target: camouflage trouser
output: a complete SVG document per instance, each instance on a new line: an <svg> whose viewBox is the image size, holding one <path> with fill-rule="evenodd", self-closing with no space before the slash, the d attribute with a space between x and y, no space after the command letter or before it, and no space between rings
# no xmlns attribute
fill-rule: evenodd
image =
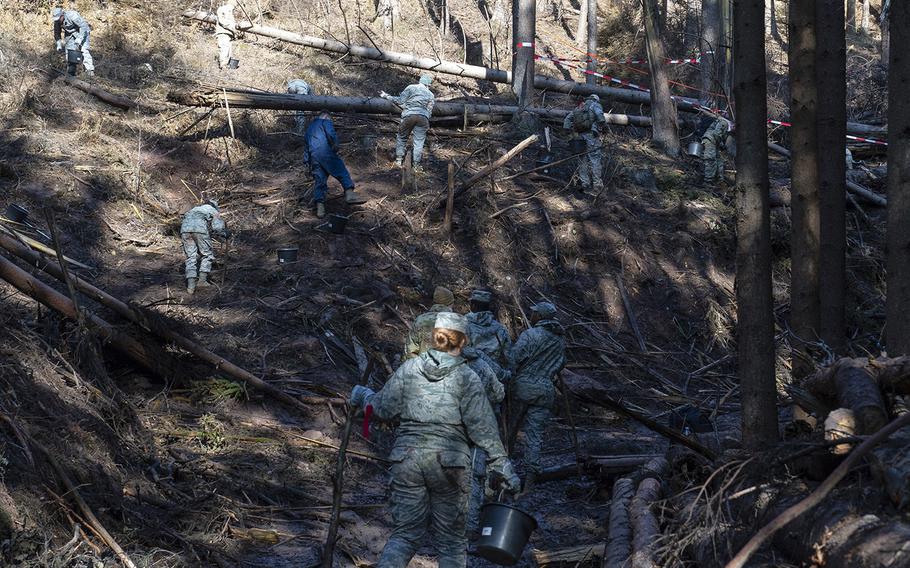
<svg viewBox="0 0 910 568"><path fill-rule="evenodd" d="M399 162L403 160L406 150L408 138L413 131L413 157L412 162L415 166L420 163L423 149L429 127L429 120L425 117L421 115L410 115L402 119L398 130L396 142L396 158Z"/></svg>
<svg viewBox="0 0 910 568"><path fill-rule="evenodd" d="M184 251L186 256L185 271L186 278L194 278L198 277L198 272L203 272L207 273L211 272L212 264L215 258L211 237L203 233L182 233L181 235Z"/></svg>
<svg viewBox="0 0 910 568"><path fill-rule="evenodd" d="M390 507L394 528L377 564L377 568L405 568L418 549L429 527L432 537L431 543L437 552L439 568L464 568L466 564L465 514L467 503L467 457L462 454L434 450L410 449L402 461L394 464L391 469Z"/></svg>
<svg viewBox="0 0 910 568"><path fill-rule="evenodd" d="M537 474L541 471L540 456L543 440L547 425L555 400L555 387L549 379L526 379L522 378L513 383L511 416L509 430L513 439L519 431L524 432L524 453L520 462L524 472Z"/></svg>
<svg viewBox="0 0 910 568"><path fill-rule="evenodd" d="M703 166L703 174L705 182L711 182L723 175L724 167L724 160L715 142L707 138L702 140L703 148L702 154Z"/></svg>
<svg viewBox="0 0 910 568"><path fill-rule="evenodd" d="M293 134L300 136L304 136L306 131L307 125L307 118L306 113L302 111L298 111L295 115L295 124Z"/></svg>
<svg viewBox="0 0 910 568"><path fill-rule="evenodd" d="M471 486L467 515L466 527L469 532L478 528L480 519L480 510L484 499L487 476L487 453L482 449L476 447L472 449Z"/></svg>
<svg viewBox="0 0 910 568"><path fill-rule="evenodd" d="M579 176L583 189L598 191L603 189L602 172L602 151L603 146L598 135L592 132L582 134L582 137L585 141L588 154L580 158L579 171Z"/></svg>
<svg viewBox="0 0 910 568"><path fill-rule="evenodd" d="M217 34L216 38L219 50L218 60L219 68L224 69L226 68L232 56L232 38L227 34Z"/></svg>

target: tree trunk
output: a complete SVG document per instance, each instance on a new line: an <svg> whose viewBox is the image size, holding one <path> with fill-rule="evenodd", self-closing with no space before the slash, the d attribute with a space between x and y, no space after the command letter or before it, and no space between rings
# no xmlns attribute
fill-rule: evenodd
<svg viewBox="0 0 910 568"><path fill-rule="evenodd" d="M846 229L846 166L845 159L846 137L846 44L844 31L844 5L842 0L816 0L817 49L816 54L816 72L818 95L817 119L820 220L820 281L824 283L819 292L820 314L819 334L822 340L837 352L842 351L845 343Z"/></svg>
<svg viewBox="0 0 910 568"><path fill-rule="evenodd" d="M701 59L702 93L701 100L713 109L717 103L710 93L717 90L717 62L721 60L716 55L720 53L721 19L720 0L701 0L703 27L701 46Z"/></svg>
<svg viewBox="0 0 910 568"><path fill-rule="evenodd" d="M576 43L579 48L583 48L586 44L587 40L587 32L588 28L587 26L588 10L587 6L588 4L588 0L580 0L580 7L578 25L576 31Z"/></svg>
<svg viewBox="0 0 910 568"><path fill-rule="evenodd" d="M660 36L664 36L666 32L667 21L669 5L668 0L661 0L660 9L658 13L658 31Z"/></svg>
<svg viewBox="0 0 910 568"><path fill-rule="evenodd" d="M513 0L513 20L514 38L512 74L512 90L518 98L519 110L531 104L534 94L535 62L536 6L535 0Z"/></svg>
<svg viewBox="0 0 910 568"><path fill-rule="evenodd" d="M887 69L890 62L890 58L889 54L890 50L890 0L884 0L880 18L881 39L880 48L881 65Z"/></svg>
<svg viewBox="0 0 910 568"><path fill-rule="evenodd" d="M870 0L863 0L863 13L861 25L861 29L864 34L868 35L870 31Z"/></svg>
<svg viewBox="0 0 910 568"><path fill-rule="evenodd" d="M587 70L591 72L596 71L597 67L596 59L598 46L597 23L597 0L586 0L587 10L587 16L586 20L587 28L587 55L588 61L587 66ZM591 84L595 84L595 76L589 73L586 77L586 83Z"/></svg>
<svg viewBox="0 0 910 568"><path fill-rule="evenodd" d="M819 299L819 264L820 260L819 237L818 151L816 134L817 92L815 79L816 27L815 0L791 0L789 4L789 77L791 88L790 119L793 125L790 130L792 150L791 162L791 329L794 335L793 349L805 353L805 343L817 341L820 322ZM804 376L813 370L813 365L803 357L793 354L792 365L794 376Z"/></svg>
<svg viewBox="0 0 910 568"><path fill-rule="evenodd" d="M895 2L890 8L890 20L893 24L895 49L891 50L889 74L889 131L887 191L888 195L887 218L887 286L886 309L886 334L888 353L893 356L910 355L910 260L910 107L906 103L906 94L910 88L910 5L906 2Z"/></svg>
<svg viewBox="0 0 910 568"><path fill-rule="evenodd" d="M629 514L629 506L635 492L635 487L631 478L618 478L614 483L609 519L608 538L605 550L603 566L608 568L622 566L630 558L632 547L632 529Z"/></svg>
<svg viewBox="0 0 910 568"><path fill-rule="evenodd" d="M651 99L652 121L652 141L669 156L676 157L679 153L679 140L677 118L677 110L670 91L664 45L658 32L657 11L657 0L642 0L644 11L644 16L647 54L652 78Z"/></svg>
<svg viewBox="0 0 910 568"><path fill-rule="evenodd" d="M770 32L772 36L776 38L779 37L779 33L777 20L776 13L776 0L769 0L769 12Z"/></svg>
<svg viewBox="0 0 910 568"><path fill-rule="evenodd" d="M652 508L660 497L661 489L660 481L652 477L648 477L639 484L638 489L631 501L629 509L633 531L631 568L658 568L655 559L655 553L661 533L658 520Z"/></svg>
<svg viewBox="0 0 910 568"><path fill-rule="evenodd" d="M739 0L734 8L734 99L738 110L736 136L736 201L737 215L736 296L738 308L738 331L737 336L738 374L743 412L743 442L745 447L755 449L770 445L778 439L778 421L776 403L774 325L771 279L770 221L767 145L767 82L765 60L764 0Z"/></svg>
<svg viewBox="0 0 910 568"><path fill-rule="evenodd" d="M846 0L846 27L847 31L854 32L856 31L856 0Z"/></svg>
<svg viewBox="0 0 910 568"><path fill-rule="evenodd" d="M720 42L721 50L719 54L722 58L720 70L723 83L724 91L729 97L733 90L734 75L733 34L733 13L732 0L719 0L721 7L721 38Z"/></svg>

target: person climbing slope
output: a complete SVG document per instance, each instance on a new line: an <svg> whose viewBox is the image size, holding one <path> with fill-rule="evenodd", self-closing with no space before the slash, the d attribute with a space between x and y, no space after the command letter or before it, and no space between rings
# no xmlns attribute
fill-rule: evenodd
<svg viewBox="0 0 910 568"><path fill-rule="evenodd" d="M314 200L316 204L316 215L318 219L326 216L325 201L328 188L328 179L331 175L340 182L344 190L344 197L347 204L364 204L367 200L355 193L355 185L342 159L337 153L338 145L337 136L328 111L321 111L308 127L305 134L305 143L304 164L309 167L314 180Z"/></svg>

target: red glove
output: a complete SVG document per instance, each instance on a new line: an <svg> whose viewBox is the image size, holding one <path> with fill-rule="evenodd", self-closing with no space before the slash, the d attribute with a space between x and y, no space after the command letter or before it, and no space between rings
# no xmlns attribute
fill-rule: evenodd
<svg viewBox="0 0 910 568"><path fill-rule="evenodd" d="M364 416L362 430L363 437L369 441L370 435L370 420L373 413L373 406L369 404L364 408Z"/></svg>

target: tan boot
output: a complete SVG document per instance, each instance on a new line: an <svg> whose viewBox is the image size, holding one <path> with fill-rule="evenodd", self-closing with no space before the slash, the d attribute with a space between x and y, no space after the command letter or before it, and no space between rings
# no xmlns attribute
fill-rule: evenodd
<svg viewBox="0 0 910 568"><path fill-rule="evenodd" d="M196 288L198 279L196 278L187 278L187 285L186 289L187 293L191 295L195 293Z"/></svg>
<svg viewBox="0 0 910 568"><path fill-rule="evenodd" d="M354 189L345 189L345 202L348 204L363 204L367 202L367 199L355 193Z"/></svg>
<svg viewBox="0 0 910 568"><path fill-rule="evenodd" d="M326 214L325 206L324 202L317 202L316 205L316 217L320 219L324 218Z"/></svg>
<svg viewBox="0 0 910 568"><path fill-rule="evenodd" d="M197 287L210 287L211 283L208 280L208 272L200 272Z"/></svg>

